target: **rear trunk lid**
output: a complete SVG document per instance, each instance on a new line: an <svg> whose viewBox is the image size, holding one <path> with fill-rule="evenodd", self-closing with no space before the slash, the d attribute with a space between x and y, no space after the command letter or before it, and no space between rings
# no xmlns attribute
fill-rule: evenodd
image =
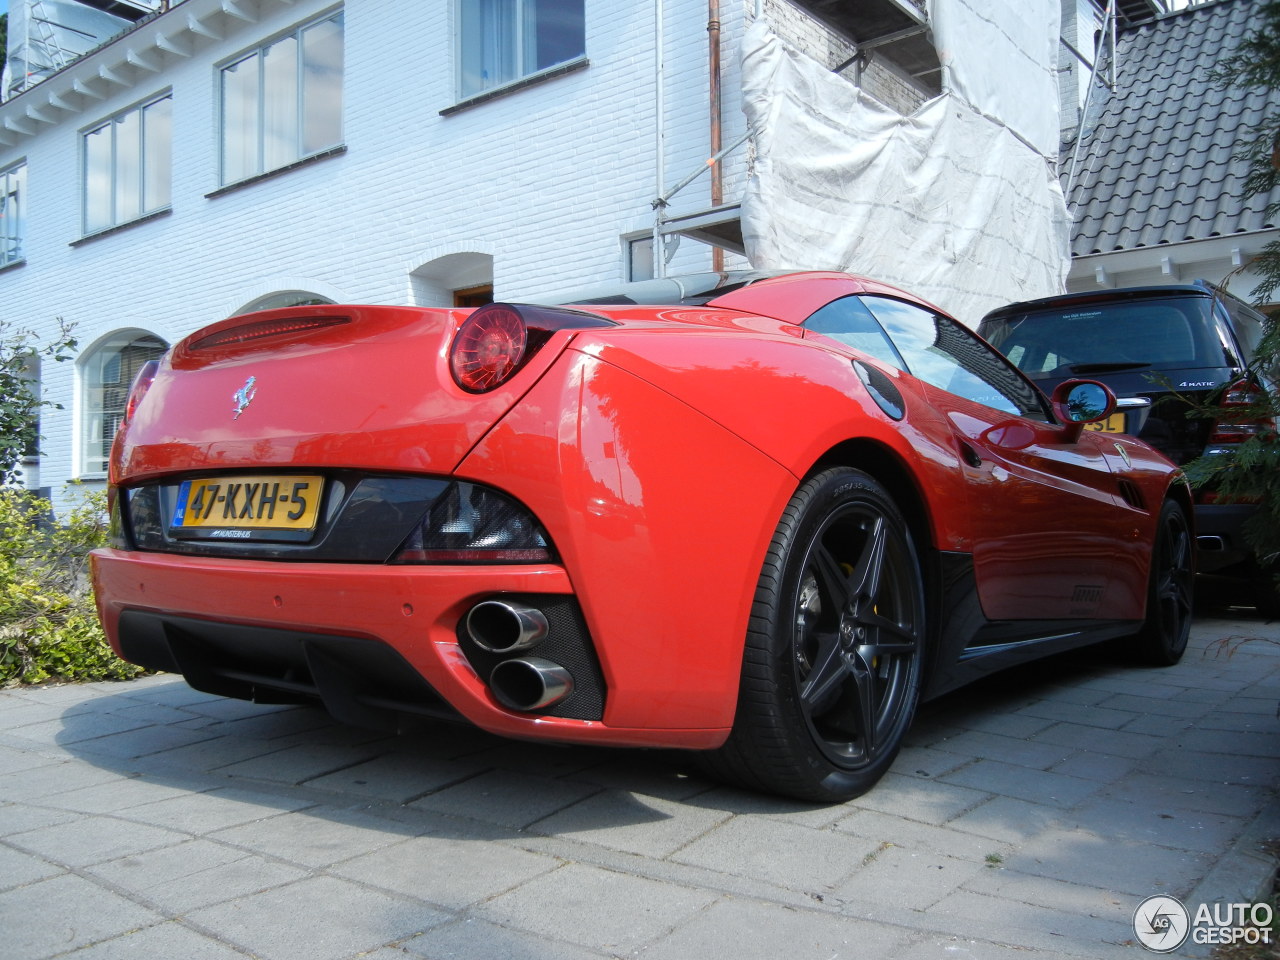
<svg viewBox="0 0 1280 960"><path fill-rule="evenodd" d="M112 457L111 481L128 485L175 474L283 467L448 473L556 359L573 331L556 331L508 382L486 394L469 393L453 382L448 355L452 337L470 311L376 306L311 306L244 315L206 327L180 342L165 358L145 399L117 438Z"/></svg>

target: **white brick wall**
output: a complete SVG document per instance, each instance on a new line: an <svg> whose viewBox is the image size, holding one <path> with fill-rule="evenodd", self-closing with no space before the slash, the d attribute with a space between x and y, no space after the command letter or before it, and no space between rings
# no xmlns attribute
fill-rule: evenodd
<svg viewBox="0 0 1280 960"><path fill-rule="evenodd" d="M333 7L324 0L240 0L239 7L259 14L253 23L214 13L208 20L222 39L200 39L190 57L152 53L158 72L116 70L135 81L127 86L96 84L104 95L71 112L41 107L55 121L0 149L0 167L25 158L29 172L26 264L0 272L0 315L6 323L51 331L58 316L74 323L83 350L124 327L148 331L170 342L275 290L307 289L341 301L399 304L434 300L475 277L412 276L438 257L470 253L491 256L498 297L624 277L623 232L652 229L656 154L653 4L587 0L587 68L444 117L438 111L455 103L452 4L445 0L391 5L374 0L346 0L345 11L344 139L347 152L215 197L218 184L217 64ZM84 129L143 98L168 88L174 96L172 213L80 243L80 136ZM708 143L706 0L666 0L666 188L705 163ZM71 364L45 364L44 395L65 408L45 413L41 484L57 489L80 474L77 453L78 372ZM738 98L738 45L752 0L722 2L724 144L745 131ZM686 239L671 266L673 273L709 269L711 248ZM672 215L707 205L710 179L704 175L672 202ZM745 148L726 161L726 200L739 198L745 173ZM179 31L189 13L216 9L207 0L187 0L167 13L182 44L195 39ZM40 96L38 87L0 107L0 124ZM94 56L106 63L122 59L131 41L125 36Z"/></svg>

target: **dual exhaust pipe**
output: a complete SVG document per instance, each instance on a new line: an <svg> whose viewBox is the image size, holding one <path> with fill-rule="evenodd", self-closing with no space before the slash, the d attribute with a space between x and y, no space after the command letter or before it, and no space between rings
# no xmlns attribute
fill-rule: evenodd
<svg viewBox="0 0 1280 960"><path fill-rule="evenodd" d="M481 649L488 653L501 655L522 653L535 647L545 639L550 627L542 611L520 603L501 600L486 600L472 607L465 617L463 626L468 637ZM490 673L489 686L496 699L510 709L525 712L541 710L565 699L573 691L573 677L566 668L545 658L519 656L499 662Z"/></svg>

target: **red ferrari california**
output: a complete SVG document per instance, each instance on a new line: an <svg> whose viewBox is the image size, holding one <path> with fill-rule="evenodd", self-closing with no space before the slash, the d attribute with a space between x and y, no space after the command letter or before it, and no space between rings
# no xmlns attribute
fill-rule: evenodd
<svg viewBox="0 0 1280 960"><path fill-rule="evenodd" d="M973 332L916 297L880 283L833 272L727 278L698 295L580 299L573 307L501 302L471 310L317 305L236 316L193 333L138 379L112 455L113 544L93 556L99 612L115 650L138 665L181 673L197 690L269 703L317 701L341 721L396 729L411 715L454 718L512 738L699 750L712 773L743 785L809 800L840 801L868 790L892 763L919 701L1016 662L1106 640L1153 664L1179 659L1189 635L1192 562L1189 489L1172 463L1135 438L1086 428L1105 424L1117 401L1102 384L1074 379L1047 397Z"/></svg>

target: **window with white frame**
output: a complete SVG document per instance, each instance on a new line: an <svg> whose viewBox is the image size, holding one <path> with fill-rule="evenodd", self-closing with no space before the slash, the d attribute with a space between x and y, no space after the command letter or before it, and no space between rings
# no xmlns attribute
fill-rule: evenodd
<svg viewBox="0 0 1280 960"><path fill-rule="evenodd" d="M132 221L169 207L171 200L171 158L172 96L165 94L122 113L87 131L83 136L83 231L86 235Z"/></svg>
<svg viewBox="0 0 1280 960"><path fill-rule="evenodd" d="M342 137L343 15L339 13L303 26L293 32L263 45L221 69L222 184L230 184L276 169L340 145Z"/></svg>
<svg viewBox="0 0 1280 960"><path fill-rule="evenodd" d="M464 99L579 58L585 55L585 29L584 0L459 0L459 52L460 94Z"/></svg>
<svg viewBox="0 0 1280 960"><path fill-rule="evenodd" d="M26 224L25 207L26 166L25 162L0 171L0 267L25 260L24 244Z"/></svg>
<svg viewBox="0 0 1280 960"><path fill-rule="evenodd" d="M81 475L96 476L105 474L114 436L123 418L129 391L138 372L147 361L161 357L168 345L156 336L137 330L121 331L100 344L80 359L82 389L81 406Z"/></svg>

